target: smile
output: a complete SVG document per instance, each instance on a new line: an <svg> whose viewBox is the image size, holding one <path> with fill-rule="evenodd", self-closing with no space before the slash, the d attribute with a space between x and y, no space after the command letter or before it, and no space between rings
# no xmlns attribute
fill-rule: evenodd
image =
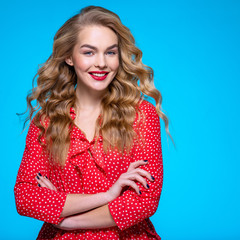
<svg viewBox="0 0 240 240"><path fill-rule="evenodd" d="M105 80L109 72L102 71L100 72L89 72L90 76L94 79L98 81L102 81Z"/></svg>
<svg viewBox="0 0 240 240"><path fill-rule="evenodd" d="M90 73L95 76L101 77L107 75L104 73L105 74L94 73Z"/></svg>

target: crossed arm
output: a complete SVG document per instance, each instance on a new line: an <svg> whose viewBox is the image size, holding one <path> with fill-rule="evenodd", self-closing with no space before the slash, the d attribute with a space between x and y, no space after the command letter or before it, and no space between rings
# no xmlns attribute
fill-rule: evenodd
<svg viewBox="0 0 240 240"><path fill-rule="evenodd" d="M63 210L60 216L64 218L56 227L66 230L83 229L87 229L104 228L116 226L114 219L112 217L107 204L118 197L125 186L131 186L139 196L141 193L138 186L135 182L140 182L147 190L149 187L146 180L153 181L153 179L150 173L140 168L140 166L146 165L149 162L142 160L131 163L127 172L122 174L112 187L106 192L95 194L68 194L65 203ZM38 174L36 179L40 187L44 187L52 190L57 191L54 185L45 177Z"/></svg>
<svg viewBox="0 0 240 240"><path fill-rule="evenodd" d="M38 176L38 183L42 186L38 188L34 179L36 172L41 171L44 175L48 172L43 170L46 164L41 157L42 148L38 141L38 137L39 129L33 124L31 124L27 138L25 151L19 171L16 184L14 189L16 201L17 211L22 215L35 218L40 220L54 224L63 229L77 229L102 228L116 226L123 230L140 222L152 215L156 210L160 196L163 176L162 167L162 161L160 137L160 125L158 116L155 111L153 106L146 105L144 110L146 113L146 119L142 130L145 141L143 150L134 152L134 159L149 159L149 164L141 160L131 164L127 172L121 175L114 185L105 193L93 194L95 195L67 194L64 192L58 192L50 182L43 176ZM151 172L155 178L154 183L150 184L150 189L148 189L147 180L152 181ZM131 187L120 196L122 189L126 186ZM143 195L139 196L139 188L141 189ZM141 167L147 169L145 172Z"/></svg>

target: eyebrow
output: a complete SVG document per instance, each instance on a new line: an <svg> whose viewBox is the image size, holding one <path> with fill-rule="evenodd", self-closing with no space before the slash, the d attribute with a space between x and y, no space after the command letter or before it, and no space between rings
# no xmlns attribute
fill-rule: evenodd
<svg viewBox="0 0 240 240"><path fill-rule="evenodd" d="M94 50L98 49L96 47L88 44L85 44L83 45L79 48L83 48L86 47ZM110 46L105 50L108 50L113 48L118 47L118 44L114 44Z"/></svg>

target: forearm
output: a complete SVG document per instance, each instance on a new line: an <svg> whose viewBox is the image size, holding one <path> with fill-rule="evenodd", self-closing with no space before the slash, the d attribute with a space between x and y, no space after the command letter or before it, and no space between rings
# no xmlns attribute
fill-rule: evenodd
<svg viewBox="0 0 240 240"><path fill-rule="evenodd" d="M54 224L58 224L61 220L59 217L62 211L66 197L66 193L53 191L49 189L45 188L41 188L33 185L34 183L27 182L23 182L23 177L19 177L14 189L17 210L20 215L31 217L42 221Z"/></svg>
<svg viewBox="0 0 240 240"><path fill-rule="evenodd" d="M68 194L65 199L64 205L61 211L60 218L63 218L85 212L102 206L107 204L117 198L121 193L123 187L127 186L131 186L135 190L137 194L140 194L139 189L134 180L139 181L146 188L148 188L146 181L143 177L145 177L152 181L151 175L147 172L139 168L139 166L146 165L147 161L140 160L130 164L127 172L122 174L110 189L106 192L95 194ZM41 188L47 188L57 192L56 188L46 176L42 176L42 174L37 174L36 179Z"/></svg>
<svg viewBox="0 0 240 240"><path fill-rule="evenodd" d="M101 192L103 193L93 194L68 194L65 203L63 210L60 216L61 217L65 217L88 211L102 206L105 205L112 200L108 194L108 192Z"/></svg>
<svg viewBox="0 0 240 240"><path fill-rule="evenodd" d="M108 206L109 205L105 205L90 211L80 214L73 216L67 217L56 227L66 230L87 229L98 229L112 227L116 226L116 224L110 213Z"/></svg>

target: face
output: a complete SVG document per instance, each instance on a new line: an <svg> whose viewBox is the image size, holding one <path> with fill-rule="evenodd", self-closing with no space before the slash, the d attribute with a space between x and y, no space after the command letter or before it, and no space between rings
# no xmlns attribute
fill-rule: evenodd
<svg viewBox="0 0 240 240"><path fill-rule="evenodd" d="M98 93L104 92L115 76L117 72L119 65L118 39L116 34L109 28L101 26L87 26L81 30L79 34L77 43L73 50L72 56L68 59L66 59L67 64L74 67L78 79L77 82L77 88L81 92L86 91L91 94L95 92Z"/></svg>

